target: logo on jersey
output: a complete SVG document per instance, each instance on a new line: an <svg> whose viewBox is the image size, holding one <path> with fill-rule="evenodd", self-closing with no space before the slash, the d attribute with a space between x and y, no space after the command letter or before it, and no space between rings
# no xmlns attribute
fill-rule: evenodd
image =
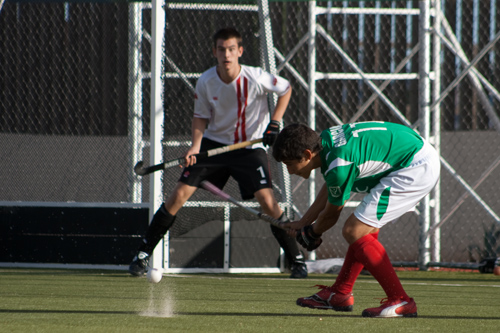
<svg viewBox="0 0 500 333"><path fill-rule="evenodd" d="M367 193L369 192L369 188L370 187L366 186L365 189L361 189L357 187L355 187L355 192L360 193Z"/></svg>
<svg viewBox="0 0 500 333"><path fill-rule="evenodd" d="M332 186L334 187L329 187L329 191L331 196L337 198L341 196L342 194L342 192L339 186Z"/></svg>
<svg viewBox="0 0 500 333"><path fill-rule="evenodd" d="M275 77L273 77L273 86L276 86L278 81L279 80Z"/></svg>
<svg viewBox="0 0 500 333"><path fill-rule="evenodd" d="M215 95L213 98L214 101L217 101L218 99L217 95L216 97Z"/></svg>

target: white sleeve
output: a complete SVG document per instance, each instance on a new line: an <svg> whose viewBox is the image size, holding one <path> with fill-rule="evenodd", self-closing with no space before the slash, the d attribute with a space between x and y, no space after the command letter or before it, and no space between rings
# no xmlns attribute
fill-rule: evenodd
<svg viewBox="0 0 500 333"><path fill-rule="evenodd" d="M194 99L195 97L194 110L194 117L198 118L209 119L211 118L211 107L208 101L204 81L199 79L196 85Z"/></svg>
<svg viewBox="0 0 500 333"><path fill-rule="evenodd" d="M270 74L270 73L263 71L259 77L258 80L259 85L261 85L262 89L267 92L276 93L279 97L284 95L290 90L290 85L289 81L279 76Z"/></svg>

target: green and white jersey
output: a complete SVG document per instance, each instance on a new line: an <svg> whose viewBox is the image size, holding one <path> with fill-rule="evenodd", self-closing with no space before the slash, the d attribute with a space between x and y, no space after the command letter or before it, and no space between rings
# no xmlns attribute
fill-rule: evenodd
<svg viewBox="0 0 500 333"><path fill-rule="evenodd" d="M385 122L362 122L336 126L323 131L321 135L323 148L320 153L321 161L321 170L328 188L328 199L331 204L341 206L349 199L351 192L369 192L375 185L379 183L380 179L393 171L404 168L410 165L414 156L423 147L424 141L417 133L407 126Z"/></svg>

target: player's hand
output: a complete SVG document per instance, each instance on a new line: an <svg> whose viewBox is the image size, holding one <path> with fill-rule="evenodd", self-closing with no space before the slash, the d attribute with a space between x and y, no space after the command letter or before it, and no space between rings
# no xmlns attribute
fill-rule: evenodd
<svg viewBox="0 0 500 333"><path fill-rule="evenodd" d="M302 228L308 224L302 221L302 220L299 220L295 221L291 221L284 224L284 226L286 229L288 235L294 238L295 238Z"/></svg>
<svg viewBox="0 0 500 333"><path fill-rule="evenodd" d="M279 122L275 120L271 120L266 129L263 135L263 141L262 141L265 146L272 146L278 135L280 131L279 129L280 125L280 123Z"/></svg>
<svg viewBox="0 0 500 333"><path fill-rule="evenodd" d="M186 153L184 156L185 162L181 167L187 167L193 165L197 163L197 160L195 155L199 153L199 149L193 148L191 147Z"/></svg>
<svg viewBox="0 0 500 333"><path fill-rule="evenodd" d="M313 230L312 225L310 225L303 227L297 234L296 239L299 244L309 251L313 251L314 250L320 246L322 242L321 235L316 234Z"/></svg>

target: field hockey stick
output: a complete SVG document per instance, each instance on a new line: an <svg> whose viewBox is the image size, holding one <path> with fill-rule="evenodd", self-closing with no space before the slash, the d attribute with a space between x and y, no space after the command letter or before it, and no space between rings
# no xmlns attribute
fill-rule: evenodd
<svg viewBox="0 0 500 333"><path fill-rule="evenodd" d="M200 185L205 189L215 195L240 207L244 209L250 213L271 224L276 227L280 228L284 230L288 229L284 226L287 223L281 222L266 214L264 214L250 207L245 206L233 198L229 195L218 188L214 185L207 181L202 181Z"/></svg>
<svg viewBox="0 0 500 333"><path fill-rule="evenodd" d="M155 171L167 169L176 166L181 165L187 162L185 158L181 157L154 165L146 167L145 168L142 161L138 162L134 167L134 171L137 175L142 176L155 172ZM192 155L198 159L202 159L235 150L239 149L244 148L253 144L262 142L262 137L261 139L257 139L234 144L217 148L211 149L207 151Z"/></svg>

